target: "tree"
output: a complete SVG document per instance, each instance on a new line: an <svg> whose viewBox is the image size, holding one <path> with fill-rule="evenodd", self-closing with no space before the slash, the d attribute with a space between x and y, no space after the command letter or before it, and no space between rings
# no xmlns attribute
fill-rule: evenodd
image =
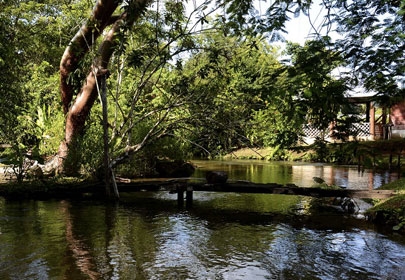
<svg viewBox="0 0 405 280"><path fill-rule="evenodd" d="M247 138L252 112L264 106L263 100L274 91L271 79L281 64L277 60L279 50L268 45L264 38L256 37L239 38L235 36L224 35L221 31L211 34L206 34L200 38L199 43L200 51L196 53L187 60L181 70L177 71L176 76L181 78L177 80L179 88L196 96L196 102L190 102L186 108L190 117L182 123L188 128L188 139L195 143L197 154L201 153L212 156L222 154L244 146L251 146L250 140ZM204 146L204 150L199 148Z"/></svg>
<svg viewBox="0 0 405 280"><path fill-rule="evenodd" d="M57 106L53 107L58 93L54 86L46 83L54 78L55 70L53 66L60 58L59 50L61 50L60 45L53 43L58 42L63 45L64 41L60 34L50 27L58 22L58 11L61 6L58 1L50 1L46 3L35 1L6 0L0 2L0 26L1 30L0 55L0 69L2 73L0 80L0 143L6 143L11 146L5 153L11 164L18 167L17 177L21 180L24 174L23 161L29 152L33 157L39 152L35 148L41 140L44 127L40 127L38 118L40 113L60 111ZM40 84L35 84L33 80L40 81Z"/></svg>
<svg viewBox="0 0 405 280"><path fill-rule="evenodd" d="M339 79L332 76L332 71L343 63L340 54L328 49L324 40L308 41L304 46L289 43L287 47L287 53L291 56L291 60L272 75L273 92L265 98L265 107L255 112L252 121L251 137L267 146L279 146L284 148L293 146L299 140L303 125L310 123L316 127L323 130L327 129L332 122L336 122L338 115L346 104L344 94L347 88L345 79Z"/></svg>
<svg viewBox="0 0 405 280"><path fill-rule="evenodd" d="M67 115L66 120L66 127L65 138L60 145L58 153L59 165L68 173L73 173L77 167L71 162L70 167L66 160L70 150L74 147L84 129L85 122L95 101L98 96L98 79L107 74L107 67L113 51L114 43L114 36L122 26L126 18L129 18L126 10L118 16L112 16L119 5L119 1L97 1L96 5L90 18L80 29L72 39L65 51L62 57L60 65L60 86L64 113ZM72 73L80 69L79 66L84 60L86 54L92 50L92 46L108 25L112 25L111 29L107 32L97 51L96 59L95 57L89 66L87 65L90 69L85 79L85 82L79 90L77 85L81 85L81 81L70 81ZM131 18L135 20L140 14L136 14ZM145 7L139 7L138 13ZM73 101L74 94L78 97ZM146 0L145 3L140 3L146 6Z"/></svg>
<svg viewBox="0 0 405 280"><path fill-rule="evenodd" d="M208 13L204 15L195 23L186 16L183 3L175 1L165 1L163 7L157 6L153 9L146 9L148 1L136 1L127 3L121 8L122 12L117 14L118 4L113 1L99 1L93 11L91 18L84 24L65 50L60 67L63 108L67 115L65 138L59 148L58 156L51 163L65 173L70 174L77 172L78 162L77 153L81 153L80 146L87 128L90 112L100 93L101 83L109 74L117 79L115 84L116 92L110 99L115 106L114 121L105 125L112 128L111 141L104 141L112 144L114 157L110 164L111 169L129 158L129 156L143 148L153 139L158 139L168 135L173 129L173 124L169 121L163 124L169 113L179 107L182 102L174 95L167 95L168 99L162 102L157 102L154 91L163 91L159 86L159 82L169 62L179 58L183 51L194 48L191 35L202 31L204 27L196 28L198 22L203 22ZM120 88L125 79L132 80L132 85ZM150 111L145 111L142 102L148 102ZM83 72L83 64L86 60L89 72ZM109 63L112 58L116 63L110 67ZM203 10L205 5L200 5L196 10ZM146 131L143 135L133 132ZM86 82L80 85L83 78ZM128 66L125 71L123 65ZM127 91L132 87L134 91Z"/></svg>
<svg viewBox="0 0 405 280"><path fill-rule="evenodd" d="M312 124L320 129L325 129L329 126L331 122L336 121L337 116L342 107L346 103L344 94L347 90L346 81L332 76L332 71L343 64L342 57L336 52L327 48L325 41L319 40L315 41L307 41L304 47L292 44L286 49L292 56L292 67L287 67L289 87L294 88L296 94L291 94L295 100L292 103L296 106L300 106L305 113L305 118L307 122Z"/></svg>
<svg viewBox="0 0 405 280"><path fill-rule="evenodd" d="M375 91L381 96L392 96L403 95L404 86L404 71L405 61L403 55L405 50L404 37L405 32L404 15L404 5L403 1L390 1L374 0L372 1L325 1L325 6L332 11L338 11L335 13L331 12L331 22L336 23L337 31L344 35L344 39L338 40L336 47L341 51L349 65L348 66L354 71L353 80L353 84L362 84L366 89Z"/></svg>
<svg viewBox="0 0 405 280"><path fill-rule="evenodd" d="M109 92L109 99L116 111L113 122L107 123L111 129L110 145L114 146L112 166L120 163L132 153L139 151L154 139L158 139L174 133L179 128L178 117L168 120L169 113L177 112L179 116L183 113L180 104L190 103L197 96L195 92L180 100L182 84L189 82L190 76L174 82L177 93L173 95L165 85L160 84L173 68L189 56L181 54L186 50L196 53L199 47L192 35L201 29L212 30L218 27L225 36L239 35L243 38L256 38L259 33L274 39L281 38L276 31L282 29L290 15L306 14L312 1L272 1L264 14L255 13L252 1L233 0L219 1L212 8L208 8L209 1L205 1L188 16L183 2L168 0L155 2L143 0L126 1L100 0L96 2L90 15L88 15L91 3L84 1L70 1L68 5L54 1L2 1L1 27L5 28L4 39L16 43L11 45L0 44L2 50L7 55L0 60L0 66L13 65L4 71L10 74L1 82L2 90L14 93L16 104L26 104L33 101L21 92L24 84L31 79L28 61L33 63L34 73L40 73L50 80L53 76L48 74L62 46L66 46L60 64L60 85L63 112L66 116L65 134L53 166L67 173L74 173L77 169L77 161L74 152L82 156L76 146L81 143L87 129L99 119L89 115L99 95L100 82L109 75L116 79L117 92ZM380 93L386 87L391 88L390 93L395 94L401 92L398 83L402 66L401 53L403 45L395 36L401 39L403 29L400 2L374 1L369 2L323 1L324 5L332 11L338 11L335 18L332 12L328 14L330 22L336 21L342 33L359 27L361 31L347 37L350 41L342 41L340 50L358 71L369 89L380 87ZM296 65L285 72L280 71L269 76L275 80L302 78L298 86L291 83L276 95L281 100L282 92L289 92L288 97L283 100L285 107L275 107L283 103L271 102L261 106L276 109L280 118L287 112L298 116L310 107L312 121L329 120L333 114L320 105L333 104L321 94L323 90L340 90L341 85L332 80L322 80L319 85L316 75L306 64L312 63L325 74L325 67L316 63L316 56L332 54L308 46L308 52L296 49L297 55L302 54ZM226 98L251 104L256 104L251 95L244 95L258 90L254 83L250 86L249 82L264 78L250 69L249 61L240 59L241 64L233 63L246 70L241 72L227 70L230 75L236 77L226 93ZM221 119L221 114L231 121L236 116L249 117L247 108L239 106L238 110L233 110L219 98L203 99L205 103L202 107L210 109L212 120ZM7 128L2 128L2 134L13 126L12 117L19 106L6 106L5 115ZM366 44L366 52L357 52L366 37L380 43L378 49ZM65 38L76 22L87 19L70 41ZM223 53L210 44L214 64L224 59ZM43 85L38 91L50 93L44 98L36 98L38 104L49 103L51 92ZM228 125L234 129L235 135L240 135L245 124L233 122ZM135 90L120 89L121 81L136 80L133 84ZM232 148L235 144L228 135L221 135L221 142ZM393 16L380 24L376 24L377 14ZM208 15L217 8L221 10L214 18L214 24L208 22ZM390 70L371 75L364 75L382 66ZM198 75L204 75L204 71L213 71L207 62ZM229 80L224 76L213 89L226 84ZM216 116L212 109L222 106L224 110ZM286 134L279 139L273 138L277 142L292 138ZM22 81L18 84L8 82L10 77ZM139 137L132 134L143 129L145 133ZM38 111L38 106L31 106L31 114ZM56 106L51 110L40 107L43 112L56 111ZM151 105L149 113L141 101ZM207 135L215 130L202 131L200 135ZM381 60L382 56L390 58L390 63ZM12 63L14 54L20 63ZM32 45L27 43L31 37L39 40L31 40ZM314 58L310 57L312 51L317 52ZM15 27L23 32L13 33ZM49 64L40 66L43 59ZM372 8L374 13L363 12ZM262 81L270 85L270 79ZM22 64L25 74L21 75ZM130 71L123 70L130 65ZM59 28L51 28L55 23ZM264 104L267 98L261 97ZM14 40L17 33L19 41ZM299 97L293 98L297 92ZM288 107L296 109L288 111Z"/></svg>
<svg viewBox="0 0 405 280"><path fill-rule="evenodd" d="M98 80L108 72L108 64L119 41L122 45L127 38L122 31L127 30L146 13L150 1L143 0L122 2L109 0L99 0L96 4L90 17L73 38L65 51L60 64L62 101L64 111L67 115L65 138L60 146L56 163L65 172L72 173L76 166L69 166L67 159L72 148L79 139L84 130L85 123L91 109L98 95ZM253 18L248 19L246 15L253 9L252 3L238 0L228 2L218 3L218 7L223 8L230 15L229 22L235 23L227 26L228 31L237 32L248 23L251 24L257 20ZM171 12L176 11L173 16L169 13L157 13L156 16L163 15L162 28L171 27L175 30L181 29L181 19L185 19L190 22L184 15L185 10L182 2L172 1L164 1L167 10ZM208 1L200 6L200 16L199 20L200 24L207 23L205 11L209 2ZM297 6L293 1L276 2L271 8L284 7L284 2L290 6ZM85 68L82 63L86 59L86 55L91 54L91 49L96 54ZM125 154L139 150L139 145L127 146ZM282 25L286 18L280 18L278 26L272 23L266 25L267 29ZM72 73L81 72L80 79L75 80ZM278 11L280 17L286 10L282 9ZM80 70L89 69L86 75ZM298 3L299 8L308 6ZM157 2L155 6L158 10L160 2ZM93 46L98 42L98 50ZM181 36L171 39L181 39ZM187 45L187 40L182 42ZM81 83L83 77L85 82ZM72 99L76 95L76 99Z"/></svg>

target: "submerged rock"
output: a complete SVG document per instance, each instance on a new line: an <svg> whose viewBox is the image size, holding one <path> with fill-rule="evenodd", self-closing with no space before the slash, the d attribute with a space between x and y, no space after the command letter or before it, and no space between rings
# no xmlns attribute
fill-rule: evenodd
<svg viewBox="0 0 405 280"><path fill-rule="evenodd" d="M208 184L223 184L227 182L228 176L226 172L222 171L207 171L206 174L206 179Z"/></svg>
<svg viewBox="0 0 405 280"><path fill-rule="evenodd" d="M168 177L175 178L186 177L190 177L193 173L195 169L195 168L191 163L180 160L176 160L172 161L168 160L163 160L165 161L158 161L156 164L156 170L160 177Z"/></svg>

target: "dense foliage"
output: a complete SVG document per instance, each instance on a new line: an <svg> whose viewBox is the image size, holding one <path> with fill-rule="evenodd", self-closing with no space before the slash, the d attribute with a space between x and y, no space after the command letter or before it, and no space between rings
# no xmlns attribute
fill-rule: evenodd
<svg viewBox="0 0 405 280"><path fill-rule="evenodd" d="M63 132L64 120L82 97L93 73L96 81L94 92L100 96L100 80L95 71L101 65L108 67L107 91L108 103L108 141L112 168L131 159L151 167L156 157L181 158L198 155L215 156L245 146L266 146L291 147L300 140L303 125L308 123L325 130L332 123L344 131L348 129L341 113L350 111L344 98L348 88L363 84L366 89L377 91L382 97L403 96L404 10L400 1L321 1L327 11L325 22L342 34L344 39L333 42L330 37L318 37L302 46L289 43L284 51L272 44L281 37L285 22L292 16L307 15L313 1L274 1L270 4L263 2L259 13L257 2L237 0L191 3L168 0L150 3L146 1L126 1L106 19L104 25L92 18L97 11L99 1L93 9L91 1L38 1L4 0L0 2L0 118L0 143L10 144L5 156L21 166L27 154L40 156L41 160L57 153L60 142L69 138L73 131ZM84 125L74 132L74 141L64 146L70 149L69 161L92 172L102 166L102 107L95 94L81 117ZM339 65L350 69L350 75L336 77L332 73ZM59 81L59 61L69 53L67 66ZM60 101L59 86L69 88L71 96ZM115 8L118 2L104 1ZM290 58L286 61L281 58L286 55ZM104 46L111 42L109 50Z"/></svg>

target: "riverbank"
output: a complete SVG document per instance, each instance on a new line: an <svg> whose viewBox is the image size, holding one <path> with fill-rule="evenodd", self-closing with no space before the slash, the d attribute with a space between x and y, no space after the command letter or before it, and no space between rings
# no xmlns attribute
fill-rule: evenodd
<svg viewBox="0 0 405 280"><path fill-rule="evenodd" d="M266 160L300 161L307 162L318 162L351 165L356 165L360 168L370 168L382 170L394 170L402 172L405 171L401 160L405 153L405 139L398 139L371 141L362 141L340 142L331 143L324 141L317 141L310 145L305 145L293 147L289 149L284 149L277 147L255 148L243 148L224 155L222 159L243 159Z"/></svg>
<svg viewBox="0 0 405 280"><path fill-rule="evenodd" d="M55 177L26 180L22 184L11 183L9 179L7 184L0 184L0 195L9 199L20 200L44 200L52 198L61 199L89 199L106 200L104 182L97 182L86 179ZM381 187L388 190L392 189L399 192L393 200L373 199L371 202L375 205L372 209L368 211L366 216L370 222L381 224L388 226L395 231L400 232L405 228L404 224L405 210L405 198L401 195L405 193L405 182L400 180L383 187ZM241 171L239 177L224 165L225 161L217 161L213 166L211 163L209 168L203 166L198 166L197 172L194 176L204 178L206 170L228 170L233 182L239 181L249 185L245 187L252 187L248 181L259 183L276 182L283 184L290 183L275 174L285 174L276 170L274 164L270 162L258 164L259 169L250 165L255 161L245 161L250 163L246 170ZM121 182L119 188L120 192L124 192L126 188L133 187L132 191L137 188L150 189L152 184L157 188L152 190L168 190L170 184L174 186L177 182L173 180L166 182L164 178L156 178L152 179L142 179L148 186L142 187L141 179L137 180L128 180ZM369 189L377 188L381 183L373 187L367 184L365 188L359 181L353 178L359 175L355 168L351 181L352 186L329 181L327 176L324 177L328 185L342 186L345 188L362 190L365 193ZM311 186L317 187L313 182L312 176L323 176L317 174L328 174L331 165L327 165L327 170L319 170L320 173L305 169L305 181L293 182L306 190ZM229 161L233 171L238 170L234 165L239 161ZM257 181L251 177L249 172L254 173L261 181ZM296 189L288 190L288 187L283 191L295 193ZM314 168L319 168L323 165L314 164ZM352 194L344 194L348 197L352 197ZM368 183L369 178L367 174L365 177ZM297 172L304 171L298 167ZM283 165L288 163L276 163L276 165L282 164ZM268 166L268 169L263 169L264 166ZM311 164L306 164L303 166L311 166ZM166 184L163 189L162 184ZM296 191L301 191L300 187ZM154 184L152 181L159 182ZM337 165L336 168L342 168ZM243 166L247 165L243 162ZM373 182L377 181L373 178Z"/></svg>
<svg viewBox="0 0 405 280"><path fill-rule="evenodd" d="M342 162L359 165L359 160L361 160L361 167L376 168L389 170L394 168L402 173L403 169L401 161L404 139L399 140L366 142L331 144L324 147L327 151L328 159L338 159ZM392 228L393 231L405 234L405 177L398 180L384 185L379 188L381 190L395 190L400 193L390 199L379 199L370 201L374 206L366 211L365 216L370 222ZM308 147L305 148L281 152L271 148L249 149L247 148L238 150L223 157L226 159L243 159L266 160L274 159L275 155L283 155L280 159L311 161L311 159L317 158L317 151ZM357 151L357 157L354 152Z"/></svg>
<svg viewBox="0 0 405 280"><path fill-rule="evenodd" d="M400 233L405 234L405 178L403 178L388 184L384 185L378 189L385 190L394 190L400 192L396 196L387 199L379 200L374 201L374 206L366 211L366 217L371 221L375 223L380 224L387 226L392 227L393 231L402 232Z"/></svg>
<svg viewBox="0 0 405 280"><path fill-rule="evenodd" d="M65 178L56 180L26 182L22 184L10 183L0 184L0 196L13 200L35 200L60 199L73 199L78 200L87 199L106 200L104 187L102 182L93 182L71 178ZM398 233L405 234L405 179L401 179L392 183L382 186L377 192L389 191L388 190L397 192L399 194L391 194L392 197L384 199L367 199L367 201L375 205L366 211L364 215L368 221L379 225ZM155 179L151 180L146 180L122 183L120 184L119 189L125 193L135 191L139 192L145 190L160 191L164 190L168 191L172 188L176 189L180 185L174 180ZM312 195L317 191L322 192L323 196L325 192L330 192L337 196L333 192L344 192L347 190L334 190L311 188L306 188L275 186L277 193L283 193L282 190L289 191L293 190L296 191L288 194L305 195ZM199 191L198 186L193 186ZM245 188L249 187L245 182ZM249 186L254 188L255 184ZM345 195L351 196L349 193ZM342 194L337 195L342 197Z"/></svg>

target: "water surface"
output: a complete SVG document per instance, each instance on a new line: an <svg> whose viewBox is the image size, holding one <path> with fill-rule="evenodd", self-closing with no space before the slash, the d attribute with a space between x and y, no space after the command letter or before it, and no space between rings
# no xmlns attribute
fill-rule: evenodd
<svg viewBox="0 0 405 280"><path fill-rule="evenodd" d="M0 198L0 279L229 279L405 279L405 238L350 216L331 212L312 212L313 199L308 197L258 194L244 194L199 192L194 194L193 209L177 208L176 195L163 192L142 192L133 194L123 194L119 203L108 203L101 201L52 200L46 201L11 201ZM274 182L275 174L267 175L258 171L266 168L264 166L242 168L242 172L229 173L233 176L249 176L247 169L252 169L267 182ZM282 167L282 173L290 174L294 167Z"/></svg>
<svg viewBox="0 0 405 280"><path fill-rule="evenodd" d="M198 167L194 175L195 177L205 177L205 170L217 170L226 171L231 180L246 180L257 183L266 183L295 184L301 187L312 187L315 183L312 177L317 177L321 178L328 184L354 189L375 189L382 185L398 179L398 173L394 172L378 172L371 170L362 170L359 172L356 166L347 166L317 163L289 162L262 161L254 160L212 161L200 160L191 161Z"/></svg>

